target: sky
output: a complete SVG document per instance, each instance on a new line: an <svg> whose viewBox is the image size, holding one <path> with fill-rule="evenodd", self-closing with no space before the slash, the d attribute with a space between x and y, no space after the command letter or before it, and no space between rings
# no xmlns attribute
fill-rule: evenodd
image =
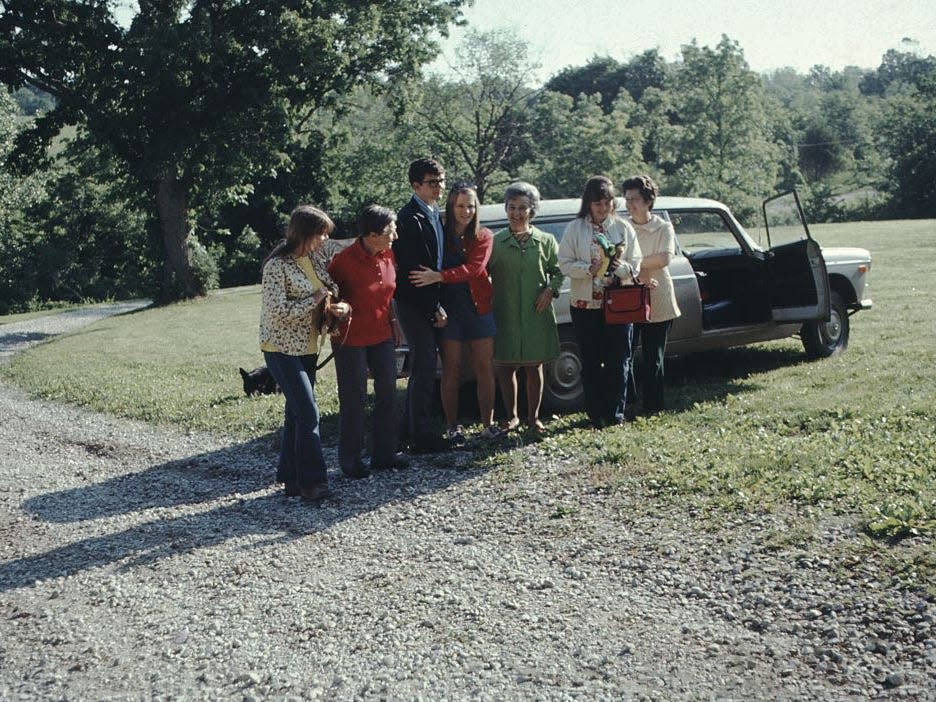
<svg viewBox="0 0 936 702"><path fill-rule="evenodd" d="M936 3L929 0L657 0L651 3L629 3L615 0L476 0L474 6L463 9L470 28L485 31L511 27L530 47L530 57L542 65L538 77L542 82L566 66L583 66L593 55L608 56L623 61L655 47L668 62L680 57L680 47L696 39L700 46L716 47L723 34L738 42L751 69L759 73L789 66L804 74L817 63L838 71L849 65L876 69L886 50L917 51L924 55L936 54ZM444 54L431 68L443 72L466 30L455 27L443 45ZM915 44L904 43L905 39L915 40Z"/></svg>

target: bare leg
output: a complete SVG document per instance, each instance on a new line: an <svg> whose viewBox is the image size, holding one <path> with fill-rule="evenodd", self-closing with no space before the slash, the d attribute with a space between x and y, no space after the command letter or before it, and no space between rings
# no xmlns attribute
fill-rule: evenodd
<svg viewBox="0 0 936 702"><path fill-rule="evenodd" d="M505 428L512 429L516 427L519 423L517 407L517 388L516 367L497 365L496 371L503 401L507 417L505 423Z"/></svg>
<svg viewBox="0 0 936 702"><path fill-rule="evenodd" d="M458 424L458 399L461 371L461 362L462 342L445 339L441 341L442 363L441 398L447 427L452 427Z"/></svg>
<svg viewBox="0 0 936 702"><path fill-rule="evenodd" d="M530 426L542 426L539 417L540 407L542 399L543 385L544 376L543 373L543 364L541 363L534 366L525 366L528 413L527 421Z"/></svg>
<svg viewBox="0 0 936 702"><path fill-rule="evenodd" d="M470 341L471 360L476 382L481 424L485 428L493 423L495 381L493 367L493 338L489 337Z"/></svg>

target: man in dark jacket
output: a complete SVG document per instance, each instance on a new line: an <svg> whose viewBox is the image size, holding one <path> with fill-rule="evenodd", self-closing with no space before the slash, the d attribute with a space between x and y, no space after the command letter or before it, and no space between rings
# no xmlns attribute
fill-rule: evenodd
<svg viewBox="0 0 936 702"><path fill-rule="evenodd" d="M410 451L415 453L440 451L448 448L436 426L436 419L433 415L437 349L437 330L446 324L447 318L441 303L441 283L417 288L409 281L409 273L424 266L441 271L444 234L438 204L445 185L445 172L441 164L430 158L420 158L410 164L407 176L415 194L397 215L397 240L392 244L397 267L396 308L410 351L410 368L407 392L406 423L403 429L407 436Z"/></svg>

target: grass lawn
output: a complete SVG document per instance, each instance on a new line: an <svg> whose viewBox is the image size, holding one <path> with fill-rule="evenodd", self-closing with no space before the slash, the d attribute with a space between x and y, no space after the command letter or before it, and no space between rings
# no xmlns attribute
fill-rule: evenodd
<svg viewBox="0 0 936 702"><path fill-rule="evenodd" d="M678 359L668 365L668 413L600 434L578 427L583 415L562 416L551 422L544 443L554 453L580 457L583 479L596 488L613 491L635 480L661 498L685 500L713 516L739 510L791 511L805 526L779 538L808 538L810 516L823 511L854 519L871 537L868 548L884 548L890 539L910 537L894 570L910 582L936 582L936 560L931 543L936 530L936 279L930 269L936 257L936 220L815 225L812 234L826 246L860 246L873 251L869 292L875 308L853 316L850 347L841 357L807 362L798 338ZM257 340L260 293L256 286L220 291L203 300L150 309L104 321L19 355L1 372L38 396L81 404L110 413L248 439L274 432L281 423L282 396L245 399L237 367L251 368L262 363ZM320 375L317 386L326 442L335 438L337 401L332 363ZM478 454L479 462L508 470L510 455Z"/></svg>

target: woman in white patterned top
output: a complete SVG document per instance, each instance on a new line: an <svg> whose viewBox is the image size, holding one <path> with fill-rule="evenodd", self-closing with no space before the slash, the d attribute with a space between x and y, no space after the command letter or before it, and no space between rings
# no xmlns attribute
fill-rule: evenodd
<svg viewBox="0 0 936 702"><path fill-rule="evenodd" d="M326 311L339 318L350 312L346 303L332 303L330 293L316 274L310 256L327 239L335 225L325 212L304 204L296 208L290 216L285 239L276 246L264 262L262 280L262 303L260 327L260 344L267 366L285 396L285 417L276 481L284 483L287 496L300 495L306 500L318 502L330 496L326 467L319 434L319 414L314 395L315 373L321 315Z"/></svg>

